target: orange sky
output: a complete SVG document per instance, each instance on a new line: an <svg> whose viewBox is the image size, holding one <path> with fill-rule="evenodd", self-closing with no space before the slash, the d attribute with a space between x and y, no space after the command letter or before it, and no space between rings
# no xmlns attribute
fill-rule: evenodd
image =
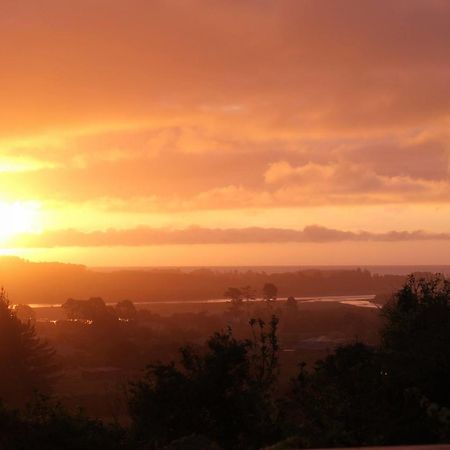
<svg viewBox="0 0 450 450"><path fill-rule="evenodd" d="M0 253L12 253L39 260L55 259L96 265L293 264L450 264L450 57L450 2L445 0L322 0L234 0L127 0L2 0L0 7L0 227Z"/></svg>

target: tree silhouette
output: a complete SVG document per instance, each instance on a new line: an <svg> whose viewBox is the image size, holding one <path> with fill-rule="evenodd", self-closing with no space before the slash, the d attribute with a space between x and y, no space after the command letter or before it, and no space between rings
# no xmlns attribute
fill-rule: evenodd
<svg viewBox="0 0 450 450"><path fill-rule="evenodd" d="M376 349L360 343L355 343L337 348L335 352L323 360L317 362L313 371L309 371L303 366L294 385L294 389L288 399L285 411L292 428L291 432L299 437L298 447L346 447L417 444L438 442L441 431L446 431L428 413L416 391L412 390L404 390L386 373L383 363L383 355Z"/></svg>
<svg viewBox="0 0 450 450"><path fill-rule="evenodd" d="M37 337L34 326L30 321L24 322L19 320L10 306L8 298L3 288L0 292L0 359L1 363L0 380L0 398L9 403L20 404L30 397L34 390L45 392L49 391L58 373L58 366L55 361L55 351L48 344Z"/></svg>
<svg viewBox="0 0 450 450"><path fill-rule="evenodd" d="M421 444L449 441L450 437L450 283L441 274L417 281L412 275L381 312L386 321L381 331L381 345L372 348L360 342L338 347L335 352L316 364L313 370L307 370L303 364L286 405L287 429L298 438L296 445L300 447L318 447Z"/></svg>
<svg viewBox="0 0 450 450"><path fill-rule="evenodd" d="M224 292L225 297L231 300L229 312L230 316L233 320L239 319L240 314L241 316L244 295L241 289L234 287L230 287Z"/></svg>
<svg viewBox="0 0 450 450"><path fill-rule="evenodd" d="M267 301L277 300L278 289L273 283L265 283L263 287L263 298Z"/></svg>
<svg viewBox="0 0 450 450"><path fill-rule="evenodd" d="M23 322L29 322L33 324L36 322L36 314L34 310L29 305L23 304L17 304L19 305L15 305L13 309L15 314L17 318Z"/></svg>
<svg viewBox="0 0 450 450"><path fill-rule="evenodd" d="M129 300L123 300L118 302L115 308L116 313L119 318L125 320L135 320L137 316L137 311L133 302Z"/></svg>
<svg viewBox="0 0 450 450"><path fill-rule="evenodd" d="M77 320L88 321L96 325L105 325L107 326L114 325L118 319L115 311L113 307L107 306L103 299L99 297L93 297L86 300L68 299L62 306L69 320Z"/></svg>
<svg viewBox="0 0 450 450"><path fill-rule="evenodd" d="M255 340L237 340L230 330L215 334L207 341L206 352L201 352L190 347L182 347L180 364L156 364L149 366L145 379L131 385L130 398L130 410L135 430L139 438L148 444L150 448L160 448L172 441L195 434L200 435L217 442L226 449L247 449L260 448L275 432L275 409L272 397L272 390L276 381L278 364L277 319L273 318L268 327L261 321L251 321Z"/></svg>
<svg viewBox="0 0 450 450"><path fill-rule="evenodd" d="M256 292L250 285L246 285L241 288L242 296L246 301L254 300L256 297Z"/></svg>
<svg viewBox="0 0 450 450"><path fill-rule="evenodd" d="M36 395L22 411L5 409L0 403L0 449L15 450L96 450L100 449L117 450L129 450L137 448L132 442L126 440L126 435L123 429L115 425L105 425L99 420L89 418L80 411L73 413L64 408L61 403L52 400L46 396Z"/></svg>
<svg viewBox="0 0 450 450"><path fill-rule="evenodd" d="M241 289L234 287L228 287L224 294L225 298L230 299L232 303L236 305L240 305L242 302L244 297L242 292Z"/></svg>
<svg viewBox="0 0 450 450"><path fill-rule="evenodd" d="M395 378L395 382L404 389L417 388L425 398L443 406L450 407L450 282L443 276L438 274L429 278L416 279L413 275L409 277L407 282L384 308L382 312L386 320L386 324L382 332L382 350L385 356L386 370Z"/></svg>

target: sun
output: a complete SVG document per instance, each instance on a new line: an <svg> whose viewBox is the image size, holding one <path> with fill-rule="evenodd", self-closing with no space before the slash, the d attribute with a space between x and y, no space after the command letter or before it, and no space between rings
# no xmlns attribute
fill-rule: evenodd
<svg viewBox="0 0 450 450"><path fill-rule="evenodd" d="M27 202L17 201L12 203L0 201L0 243L6 243L11 238L16 235L24 233L36 233L40 231L40 206L39 202Z"/></svg>

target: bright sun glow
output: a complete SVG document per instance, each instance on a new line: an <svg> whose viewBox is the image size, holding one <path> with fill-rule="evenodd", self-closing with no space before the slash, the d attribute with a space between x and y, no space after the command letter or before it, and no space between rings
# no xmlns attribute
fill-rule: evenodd
<svg viewBox="0 0 450 450"><path fill-rule="evenodd" d="M37 202L19 202L9 203L0 201L0 244L7 242L9 238L18 234L25 233L35 233L40 231L40 204Z"/></svg>

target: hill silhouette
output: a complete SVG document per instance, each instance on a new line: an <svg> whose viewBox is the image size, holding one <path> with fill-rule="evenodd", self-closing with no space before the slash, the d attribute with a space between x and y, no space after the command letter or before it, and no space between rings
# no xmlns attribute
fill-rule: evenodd
<svg viewBox="0 0 450 450"><path fill-rule="evenodd" d="M229 286L250 286L255 289L258 296L262 296L263 286L270 282L278 287L278 297L299 296L345 295L373 294L377 295L390 294L401 286L405 279L403 275L384 275L372 274L366 270L325 270L311 269L294 272L276 273L267 273L260 271L218 271L210 269L195 269L188 271L173 269L126 269L109 272L96 271L81 265L40 262L32 262L14 257L2 257L0 261L0 283L7 287L10 295L17 303L34 304L62 304L68 297L83 298L99 296L108 301L114 302L128 298L137 301L202 300L220 298Z"/></svg>

